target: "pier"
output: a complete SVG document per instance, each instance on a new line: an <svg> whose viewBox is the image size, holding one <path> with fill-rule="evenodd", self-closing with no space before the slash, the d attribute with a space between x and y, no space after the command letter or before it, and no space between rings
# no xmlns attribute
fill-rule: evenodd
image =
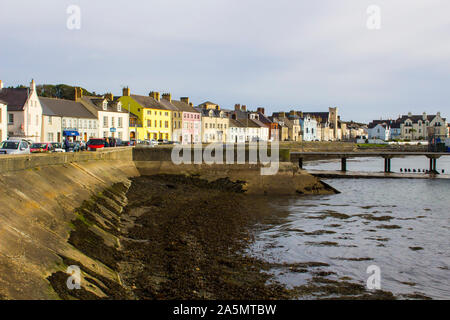
<svg viewBox="0 0 450 320"><path fill-rule="evenodd" d="M437 159L443 156L450 156L450 153L422 152L291 152L290 157L291 161L298 164L302 170L304 161L312 160L341 159L341 172L347 172L347 159L361 157L379 157L384 159L384 173L391 173L391 160L394 158L399 158L409 156L426 156L429 160L429 173L434 174L438 174L437 169Z"/></svg>

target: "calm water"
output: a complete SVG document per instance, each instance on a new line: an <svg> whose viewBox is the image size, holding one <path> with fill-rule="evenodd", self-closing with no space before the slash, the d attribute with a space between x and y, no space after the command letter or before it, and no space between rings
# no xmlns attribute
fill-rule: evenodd
<svg viewBox="0 0 450 320"><path fill-rule="evenodd" d="M261 223L251 253L269 262L286 263L323 262L330 266L309 268L307 272L291 272L285 268L273 268L270 272L276 275L277 280L291 287L307 284L318 271L322 271L327 279L348 281L365 285L368 277L366 270L369 265L377 265L381 271L381 289L398 295L418 293L436 299L450 299L450 180L414 179L332 179L325 181L343 193L329 196L311 196L293 199L278 199L271 204L276 208L273 215ZM420 164L411 159L401 159L408 162L411 168ZM318 169L335 164L320 162ZM372 169L377 164L370 159L363 164L373 164ZM450 170L448 161L439 162Z"/></svg>

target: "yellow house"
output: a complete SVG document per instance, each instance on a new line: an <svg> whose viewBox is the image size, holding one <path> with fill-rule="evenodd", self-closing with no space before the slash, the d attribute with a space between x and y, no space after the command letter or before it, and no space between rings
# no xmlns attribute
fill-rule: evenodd
<svg viewBox="0 0 450 320"><path fill-rule="evenodd" d="M162 139L172 140L172 115L173 109L169 104L163 103L161 101L159 92L150 92L149 96L135 95L130 94L130 88L123 88L123 95L120 99L123 108L124 108L134 115L130 119L130 139L140 140L153 139L157 140Z"/></svg>

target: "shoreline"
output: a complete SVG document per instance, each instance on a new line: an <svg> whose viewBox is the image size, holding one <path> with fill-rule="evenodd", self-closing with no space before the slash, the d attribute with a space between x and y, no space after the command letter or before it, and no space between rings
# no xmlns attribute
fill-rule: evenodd
<svg viewBox="0 0 450 320"><path fill-rule="evenodd" d="M339 294L340 298L375 299L393 299L392 293L384 292L368 293L362 285L343 281L332 281L322 277L321 273L316 273L307 285L289 289L276 281L269 271L273 268L287 268L300 272L313 271L322 263L309 261L300 263L280 265L266 262L247 255L245 251L254 239L255 225L265 217L272 214L268 196L244 194L243 181L232 182L228 178L212 181L178 175L158 175L133 178L130 187L119 184L86 202L77 211L78 218L73 221L74 228L68 241L86 255L101 262L117 274L117 279L107 278L74 260L63 256L64 265L80 265L83 274L82 289L73 291L66 289L67 274L62 271L55 272L48 279L61 299L155 299L166 300L183 299L196 300L231 299L236 300L253 299L296 299L307 298L315 291Z"/></svg>

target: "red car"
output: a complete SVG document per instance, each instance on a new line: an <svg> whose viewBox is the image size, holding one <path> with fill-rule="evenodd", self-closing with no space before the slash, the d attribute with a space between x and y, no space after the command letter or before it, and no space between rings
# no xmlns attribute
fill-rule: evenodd
<svg viewBox="0 0 450 320"><path fill-rule="evenodd" d="M105 147L107 144L106 140L104 139L91 139L87 142L86 146L88 151L96 151L97 149L101 149Z"/></svg>
<svg viewBox="0 0 450 320"><path fill-rule="evenodd" d="M51 143L33 143L30 148L30 152L33 153L44 153L51 152L53 151L53 147Z"/></svg>

